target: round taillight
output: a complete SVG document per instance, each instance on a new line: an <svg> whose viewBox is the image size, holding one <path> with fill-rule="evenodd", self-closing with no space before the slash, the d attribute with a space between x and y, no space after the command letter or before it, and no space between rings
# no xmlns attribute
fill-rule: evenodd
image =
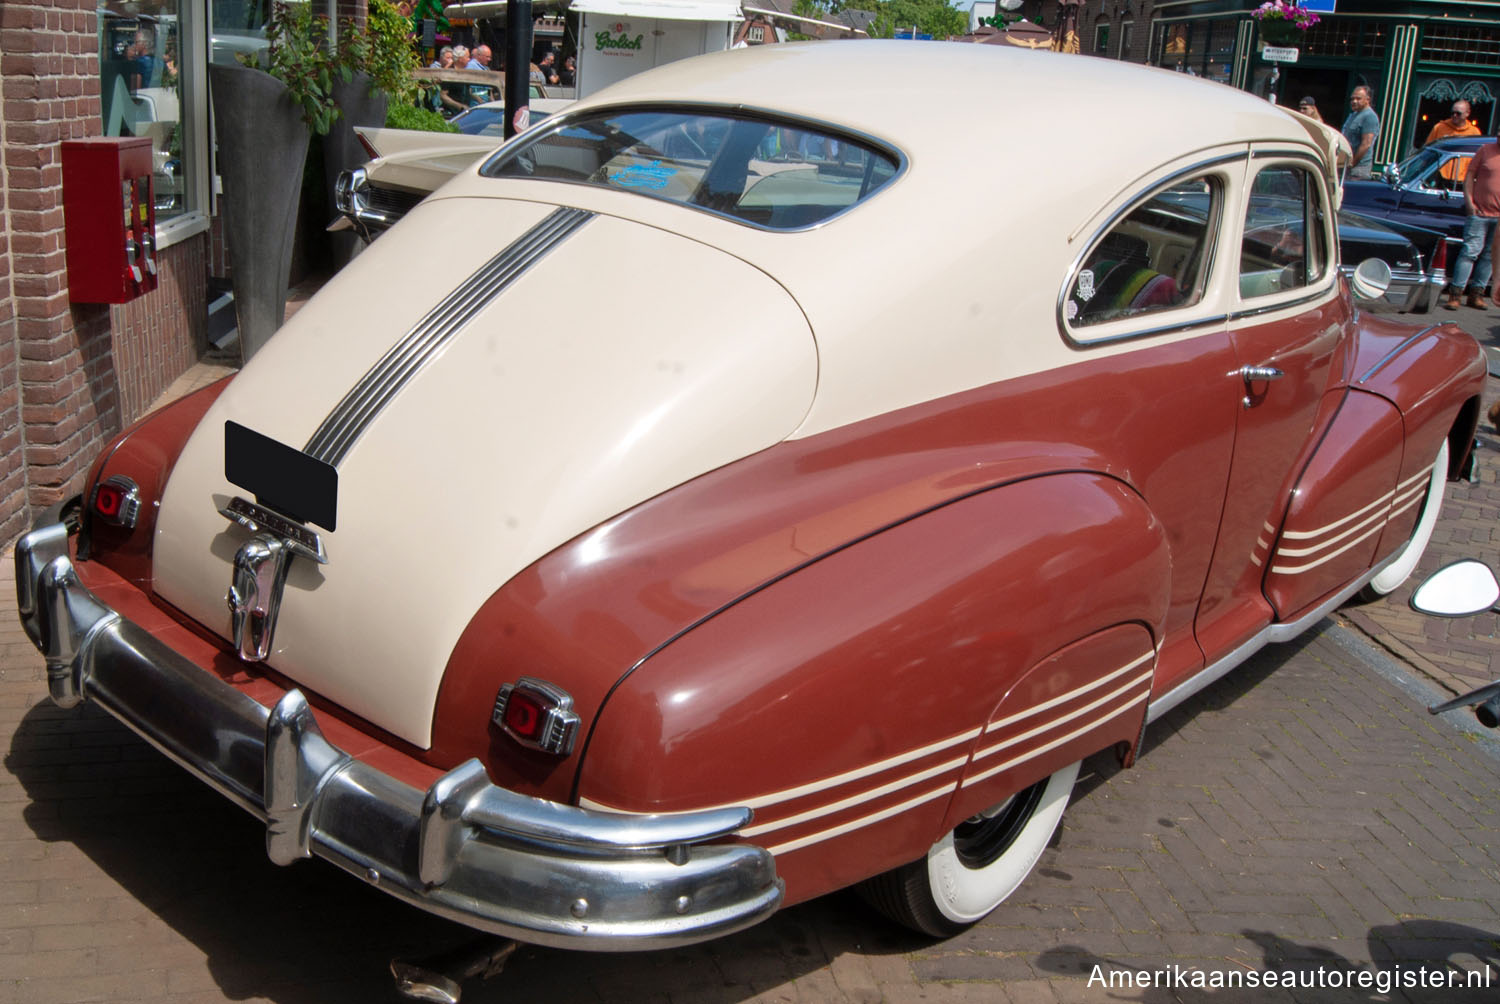
<svg viewBox="0 0 1500 1004"><path fill-rule="evenodd" d="M130 528L135 527L140 506L140 492L135 482L127 477L118 474L101 481L94 489L92 504L93 512L103 521L110 524Z"/></svg>
<svg viewBox="0 0 1500 1004"><path fill-rule="evenodd" d="M525 691L515 691L506 706L503 718L503 725L519 738L532 742L538 742L541 738L541 728L545 710L535 696Z"/></svg>
<svg viewBox="0 0 1500 1004"><path fill-rule="evenodd" d="M95 499L95 509L98 514L112 521L118 518L123 500L123 493L117 487L107 484L100 484Z"/></svg>

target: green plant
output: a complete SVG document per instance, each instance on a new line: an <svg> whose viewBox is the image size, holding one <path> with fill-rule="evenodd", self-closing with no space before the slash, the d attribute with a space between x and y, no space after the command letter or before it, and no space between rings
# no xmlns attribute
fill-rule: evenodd
<svg viewBox="0 0 1500 1004"><path fill-rule="evenodd" d="M410 74L418 64L408 22L388 0L369 0L366 23L362 25L350 20L341 21L335 45L330 43L327 18L314 13L312 3L274 3L266 26L268 46L259 56L240 56L242 64L263 69L283 82L300 108L305 122L317 135L325 135L342 112L332 95L335 81L349 82L358 72L370 75L374 87L390 96L393 104L411 104L422 96L422 87Z"/></svg>
<svg viewBox="0 0 1500 1004"><path fill-rule="evenodd" d="M285 84L292 98L301 107L303 120L318 135L326 134L340 113L331 93L335 77L348 80L352 74L348 62L330 54L327 17L315 15L309 3L274 3L266 27L268 46L259 56L247 55L239 57L244 65L264 69Z"/></svg>
<svg viewBox="0 0 1500 1004"><path fill-rule="evenodd" d="M392 102L387 108L386 127L435 132L459 132L458 128L443 118L439 113L423 108Z"/></svg>
<svg viewBox="0 0 1500 1004"><path fill-rule="evenodd" d="M364 51L362 65L357 67L371 76L376 87L387 94L393 104L413 104L421 98L423 88L412 78L412 71L420 65L414 46L410 23L389 0L369 0L365 28L359 33Z"/></svg>

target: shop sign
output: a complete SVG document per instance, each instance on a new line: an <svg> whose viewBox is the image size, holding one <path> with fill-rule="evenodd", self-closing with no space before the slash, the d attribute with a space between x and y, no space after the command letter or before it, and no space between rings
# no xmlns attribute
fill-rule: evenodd
<svg viewBox="0 0 1500 1004"><path fill-rule="evenodd" d="M1294 63L1298 61L1300 50L1295 47L1282 47L1266 45L1262 51L1262 57L1267 61L1271 62Z"/></svg>
<svg viewBox="0 0 1500 1004"><path fill-rule="evenodd" d="M644 34L631 35L629 23L620 22L615 24L611 30L596 31L594 37L595 51L611 55L634 57L642 48Z"/></svg>

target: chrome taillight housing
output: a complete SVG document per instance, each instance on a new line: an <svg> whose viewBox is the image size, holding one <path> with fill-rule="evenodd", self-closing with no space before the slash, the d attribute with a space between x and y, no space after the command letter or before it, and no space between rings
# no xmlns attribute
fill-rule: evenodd
<svg viewBox="0 0 1500 1004"><path fill-rule="evenodd" d="M139 515L141 499L139 486L131 478L121 475L114 475L97 483L90 497L89 508L92 516L112 525L132 528L136 526Z"/></svg>
<svg viewBox="0 0 1500 1004"><path fill-rule="evenodd" d="M544 681L529 677L522 677L516 682L503 685L497 695L491 720L516 741L527 747L562 756L572 753L581 718L572 710L573 700L565 691Z"/></svg>

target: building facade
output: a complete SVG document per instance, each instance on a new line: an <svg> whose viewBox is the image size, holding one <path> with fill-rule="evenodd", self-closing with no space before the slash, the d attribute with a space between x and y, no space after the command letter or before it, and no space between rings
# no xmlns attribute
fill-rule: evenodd
<svg viewBox="0 0 1500 1004"><path fill-rule="evenodd" d="M1470 101L1476 123L1491 136L1499 125L1495 96L1500 89L1500 0L1381 2L1369 0L1307 0L1307 6L1320 12L1320 23L1309 30L1298 46L1298 61L1275 68L1261 57L1256 23L1249 15L1259 3L1230 0L1158 0L1153 8L1145 62L1211 77L1292 106L1303 96L1313 96L1329 121L1339 125L1347 112L1348 93L1357 85L1371 86L1382 128L1375 152L1376 165L1398 161L1423 144L1433 126L1457 97Z"/></svg>
<svg viewBox="0 0 1500 1004"><path fill-rule="evenodd" d="M20 535L42 509L80 491L87 466L109 438L140 416L161 391L197 360L206 346L209 279L227 274L222 243L215 238L207 67L210 59L225 60L264 45L265 0L6 0L0 6L0 333L0 546ZM150 137L156 288L116 305L81 301L70 288L63 191L63 142L102 136ZM337 16L363 18L365 0L342 0Z"/></svg>

